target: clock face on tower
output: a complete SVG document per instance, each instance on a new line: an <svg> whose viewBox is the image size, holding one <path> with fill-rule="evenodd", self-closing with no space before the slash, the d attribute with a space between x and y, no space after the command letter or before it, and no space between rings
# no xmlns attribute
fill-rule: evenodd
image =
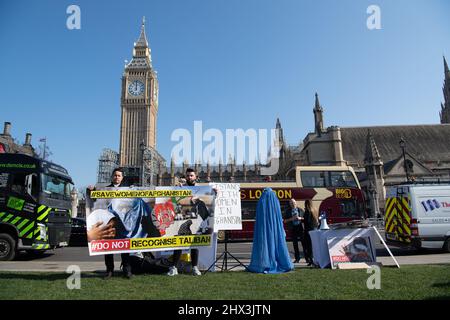
<svg viewBox="0 0 450 320"><path fill-rule="evenodd" d="M144 90L144 85L141 81L135 80L128 86L128 93L134 96L138 96L142 94Z"/></svg>

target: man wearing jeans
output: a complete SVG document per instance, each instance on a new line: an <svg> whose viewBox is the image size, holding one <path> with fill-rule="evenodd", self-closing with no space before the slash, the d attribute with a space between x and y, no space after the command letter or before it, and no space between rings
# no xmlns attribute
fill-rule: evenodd
<svg viewBox="0 0 450 320"><path fill-rule="evenodd" d="M173 256L173 260L172 264L169 269L168 275L173 276L178 275L178 271L176 266L177 266L181 258L182 250L174 250ZM200 276L201 274L198 268L198 259L199 253L198 249L192 248L191 250L192 272L194 276ZM195 186L197 178L196 173L194 169L188 168L185 175L186 183L187 186Z"/></svg>

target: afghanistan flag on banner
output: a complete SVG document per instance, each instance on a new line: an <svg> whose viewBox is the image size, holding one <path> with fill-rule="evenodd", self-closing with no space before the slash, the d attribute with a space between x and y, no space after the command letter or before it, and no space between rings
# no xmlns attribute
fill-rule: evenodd
<svg viewBox="0 0 450 320"><path fill-rule="evenodd" d="M177 202L174 196L171 198L156 198L155 205L152 214L152 220L155 225L159 230L162 236L164 236L166 232L165 231L173 222L177 213L176 210L177 206Z"/></svg>

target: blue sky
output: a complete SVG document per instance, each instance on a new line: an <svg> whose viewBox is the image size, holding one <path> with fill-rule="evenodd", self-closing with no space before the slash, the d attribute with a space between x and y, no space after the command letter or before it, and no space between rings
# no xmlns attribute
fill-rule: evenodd
<svg viewBox="0 0 450 320"><path fill-rule="evenodd" d="M443 53L450 62L450 2L445 0L419 1L344 0L340 1L272 0L219 0L83 1L0 1L0 122L11 121L13 136L23 143L26 131L33 133L33 143L37 148L39 138L47 137L53 161L67 167L78 188L96 181L97 160L103 148L119 149L121 79L125 60L131 60L133 43L138 38L142 16L146 16L146 30L152 53L153 66L157 70L160 86L157 140L157 148L167 160L176 142L170 141L171 132L179 127L193 130L193 120L202 120L204 129L273 128L278 116L289 144L298 144L313 127L314 92L318 92L325 111L325 125L358 126L438 123L443 80ZM81 30L66 29L67 7L73 3L81 8ZM374 4L381 8L381 30L370 30L366 27L367 7Z"/></svg>

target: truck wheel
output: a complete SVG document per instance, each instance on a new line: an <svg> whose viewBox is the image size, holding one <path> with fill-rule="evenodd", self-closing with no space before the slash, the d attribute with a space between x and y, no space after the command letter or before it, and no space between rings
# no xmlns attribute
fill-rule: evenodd
<svg viewBox="0 0 450 320"><path fill-rule="evenodd" d="M444 244L443 249L445 252L450 253L450 238L447 238L447 239Z"/></svg>
<svg viewBox="0 0 450 320"><path fill-rule="evenodd" d="M15 239L8 234L4 233L0 233L0 261L9 261L14 259L16 254L16 243Z"/></svg>

